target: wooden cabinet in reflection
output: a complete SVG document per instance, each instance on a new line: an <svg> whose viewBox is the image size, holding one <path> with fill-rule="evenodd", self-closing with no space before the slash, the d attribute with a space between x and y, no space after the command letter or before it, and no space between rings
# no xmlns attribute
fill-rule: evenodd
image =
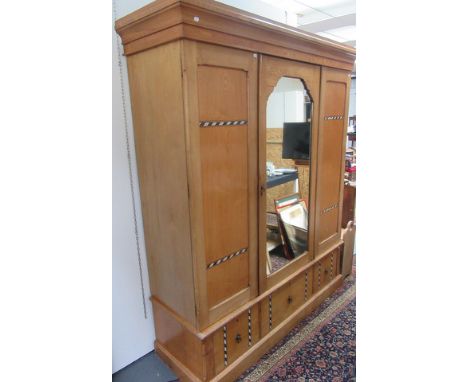
<svg viewBox="0 0 468 382"><path fill-rule="evenodd" d="M355 215L356 193L356 187L351 185L344 185L343 200L343 205L342 220L341 225L343 229L347 227L348 222L351 221L355 222Z"/></svg>

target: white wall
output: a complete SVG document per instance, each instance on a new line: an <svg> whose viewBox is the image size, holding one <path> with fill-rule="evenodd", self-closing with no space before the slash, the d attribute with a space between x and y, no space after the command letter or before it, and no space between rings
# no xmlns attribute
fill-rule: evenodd
<svg viewBox="0 0 468 382"><path fill-rule="evenodd" d="M350 91L349 108L349 116L355 116L356 114L356 78L352 78L351 81Z"/></svg>
<svg viewBox="0 0 468 382"><path fill-rule="evenodd" d="M302 122L305 120L304 97L304 87L302 82L297 79L284 77L279 80L272 93L270 94L267 105L267 128L282 128L284 122Z"/></svg>
<svg viewBox="0 0 468 382"><path fill-rule="evenodd" d="M155 337L151 306L146 258L135 155L126 63L125 57L121 57L122 67L123 90L121 84L117 48L120 41L113 27L113 140L112 144L113 150L113 264L112 268L113 284L112 288L113 292L113 359L112 372L117 371L152 350ZM225 0L221 2L282 22L288 22L287 14L283 11L257 0ZM115 18L119 18L151 2L151 0L113 0ZM123 102L125 102L127 129L125 123ZM294 17L289 17L289 22L294 22ZM137 241L136 234L139 238L139 251ZM127 150L130 154L130 162L128 157ZM132 196L132 182L134 187ZM122 91L124 99L122 102ZM146 305L146 316L144 305ZM130 178L129 164L131 172Z"/></svg>
<svg viewBox="0 0 468 382"><path fill-rule="evenodd" d="M112 59L113 79L113 139L112 143L113 155L113 205L112 304L112 334L113 338L112 351L112 372L117 371L152 350L155 337L151 306L144 240L133 137L133 131L128 88L127 71L125 58L121 56L124 101L127 114L127 130L125 124L121 82L118 58L117 35L112 25L113 33L113 55ZM144 5L150 1L134 0L118 0L115 4L115 12L118 18ZM127 148L130 153L130 163L129 161ZM140 239L137 244L137 234Z"/></svg>
<svg viewBox="0 0 468 382"><path fill-rule="evenodd" d="M297 24L297 15L295 20L293 16L288 17L288 13L279 8L274 7L268 4L258 0L215 0L217 1L243 10L249 12L260 15L275 21L284 23L291 22L295 22L294 26L298 25Z"/></svg>

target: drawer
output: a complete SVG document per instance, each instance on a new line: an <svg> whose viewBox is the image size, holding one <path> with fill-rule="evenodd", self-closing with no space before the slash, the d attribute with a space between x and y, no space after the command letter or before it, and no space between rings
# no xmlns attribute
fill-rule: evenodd
<svg viewBox="0 0 468 382"><path fill-rule="evenodd" d="M323 258L315 264L313 268L313 272L312 293L314 294L318 292L330 282L335 278L338 273L340 256L340 248L337 248Z"/></svg>
<svg viewBox="0 0 468 382"><path fill-rule="evenodd" d="M304 304L308 295L305 273L303 273L292 280L275 291L261 302L262 330L262 336L269 332L286 319L302 305Z"/></svg>
<svg viewBox="0 0 468 382"><path fill-rule="evenodd" d="M234 361L258 341L260 337L259 332L259 309L257 305L253 305L250 309L239 315L213 334L215 373L217 374Z"/></svg>

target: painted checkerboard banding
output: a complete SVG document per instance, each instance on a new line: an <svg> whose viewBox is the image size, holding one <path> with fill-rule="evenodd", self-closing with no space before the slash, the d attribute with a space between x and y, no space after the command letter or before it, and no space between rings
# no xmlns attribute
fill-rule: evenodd
<svg viewBox="0 0 468 382"><path fill-rule="evenodd" d="M343 118L343 116L341 115L335 115L331 116L325 116L324 119L327 120L342 120Z"/></svg>
<svg viewBox="0 0 468 382"><path fill-rule="evenodd" d="M210 269L222 263L242 254L247 252L248 248L242 248L237 251L223 257L219 259L208 264L207 269Z"/></svg>
<svg viewBox="0 0 468 382"><path fill-rule="evenodd" d="M246 120L237 120L233 121L201 121L199 122L199 126L204 128L207 127L213 127L234 126L238 126L245 125L249 122Z"/></svg>
<svg viewBox="0 0 468 382"><path fill-rule="evenodd" d="M305 272L305 296L304 296L306 301L308 297L308 272Z"/></svg>

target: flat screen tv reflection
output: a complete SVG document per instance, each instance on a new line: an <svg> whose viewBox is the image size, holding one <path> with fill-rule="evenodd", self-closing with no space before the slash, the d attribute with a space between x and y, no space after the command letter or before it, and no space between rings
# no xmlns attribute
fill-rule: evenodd
<svg viewBox="0 0 468 382"><path fill-rule="evenodd" d="M284 159L293 159L310 160L310 134L311 126L310 122L285 122L283 125L283 134L282 157Z"/></svg>

